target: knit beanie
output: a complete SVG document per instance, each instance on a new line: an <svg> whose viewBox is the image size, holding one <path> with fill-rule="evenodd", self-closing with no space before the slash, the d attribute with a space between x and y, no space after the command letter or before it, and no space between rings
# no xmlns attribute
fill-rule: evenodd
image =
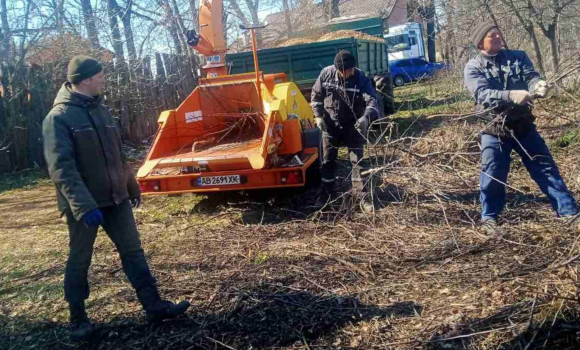
<svg viewBox="0 0 580 350"><path fill-rule="evenodd" d="M336 69L340 70L338 71L343 71L356 67L356 59L350 52L345 50L341 50L335 57L334 61L334 65Z"/></svg>
<svg viewBox="0 0 580 350"><path fill-rule="evenodd" d="M474 29L470 38L470 42L477 48L479 44L484 38L489 31L494 28L498 28L492 23L479 23Z"/></svg>
<svg viewBox="0 0 580 350"><path fill-rule="evenodd" d="M74 56L69 63L68 68L67 78L69 82L73 84L77 84L84 80L89 78L101 72L103 68L99 62L93 58L86 56Z"/></svg>

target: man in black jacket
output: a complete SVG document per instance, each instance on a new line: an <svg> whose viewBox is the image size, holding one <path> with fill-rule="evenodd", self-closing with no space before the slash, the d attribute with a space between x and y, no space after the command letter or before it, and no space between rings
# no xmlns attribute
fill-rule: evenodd
<svg viewBox="0 0 580 350"><path fill-rule="evenodd" d="M140 203L140 190L122 151L120 134L110 112L101 103L104 86L104 76L101 65L94 59L84 56L75 56L70 62L68 68L68 82L64 83L55 100L53 108L43 122L44 149L50 175L55 185L59 210L66 216L70 241L70 249L65 272L65 298L70 306L71 338L75 340L87 339L91 337L95 329L86 314L84 301L90 296L87 276L98 228L100 225L113 242L119 252L124 270L146 312L148 321L153 322L183 314L190 305L186 300L176 305L160 298L155 280L150 271L142 249L131 206L138 207Z"/></svg>
<svg viewBox="0 0 580 350"><path fill-rule="evenodd" d="M363 72L356 68L356 59L349 51L341 51L335 56L334 65L323 68L312 90L311 104L317 125L323 133L323 149L322 184L316 205L321 207L333 196L335 189L335 175L336 161L339 147L344 146L348 147L349 155L352 166L351 176L353 191L362 198L360 207L367 212L373 212L375 208L373 199L365 191L365 180L361 174L364 167L363 162L363 153L369 126L379 115L378 104L375 90L370 81Z"/></svg>

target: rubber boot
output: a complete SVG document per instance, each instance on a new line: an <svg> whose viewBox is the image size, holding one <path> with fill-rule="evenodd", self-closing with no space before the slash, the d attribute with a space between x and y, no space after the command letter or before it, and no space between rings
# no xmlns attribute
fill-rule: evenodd
<svg viewBox="0 0 580 350"><path fill-rule="evenodd" d="M154 285L153 287L144 288L138 291L137 294L139 300L146 312L146 317L148 322L151 323L161 322L161 321L174 318L185 313L190 306L189 301L182 301L177 304L161 299L157 289Z"/></svg>
<svg viewBox="0 0 580 350"><path fill-rule="evenodd" d="M86 313L85 307L84 300L77 302L69 302L70 316L70 329L71 327L70 336L71 341L78 341L89 340L94 335L95 329L95 325L91 323Z"/></svg>

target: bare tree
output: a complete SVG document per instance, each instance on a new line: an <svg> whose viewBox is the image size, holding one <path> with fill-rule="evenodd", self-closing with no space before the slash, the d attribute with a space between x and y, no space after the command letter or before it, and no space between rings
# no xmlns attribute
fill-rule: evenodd
<svg viewBox="0 0 580 350"><path fill-rule="evenodd" d="M0 58L7 59L10 46L11 37L10 32L10 28L8 20L8 12L6 0L0 0Z"/></svg>
<svg viewBox="0 0 580 350"><path fill-rule="evenodd" d="M123 46L123 42L120 31L118 23L118 16L120 15L121 9L115 0L107 0L108 13L109 17L109 21L112 38L112 45L116 55L118 59L123 60L125 58Z"/></svg>
<svg viewBox="0 0 580 350"><path fill-rule="evenodd" d="M85 24L87 29L87 34L91 43L91 46L95 49L99 48L99 43L98 32L96 26L96 20L90 0L80 0Z"/></svg>

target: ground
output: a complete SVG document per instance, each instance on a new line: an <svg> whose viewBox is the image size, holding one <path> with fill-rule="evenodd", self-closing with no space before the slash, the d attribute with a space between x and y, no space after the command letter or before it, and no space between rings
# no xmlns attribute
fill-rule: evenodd
<svg viewBox="0 0 580 350"><path fill-rule="evenodd" d="M382 205L376 215L365 215L345 201L316 212L312 207L316 195L313 188L290 193L269 192L230 195L225 198L207 198L203 196L147 197L135 212L145 251L164 297L174 301L189 299L193 304L186 317L155 326L147 325L137 300L124 275L116 251L103 232L99 233L90 273L91 295L87 305L90 317L102 326L91 343L71 343L67 331L68 309L63 297L63 274L68 242L66 223L59 218L51 182L38 171L3 176L0 191L0 349L425 349L578 349L578 293L578 232L558 220L518 159L513 160L507 208L503 216L504 238L488 238L478 228L478 185L479 163L477 133L482 127L475 119L457 115L471 110L472 104L456 78L451 77L396 89L398 111L383 127L387 141L368 150L381 187L375 192ZM580 198L580 173L578 133L580 103L564 95L539 102L535 111L539 125L574 196ZM345 160L343 174L349 170Z"/></svg>

